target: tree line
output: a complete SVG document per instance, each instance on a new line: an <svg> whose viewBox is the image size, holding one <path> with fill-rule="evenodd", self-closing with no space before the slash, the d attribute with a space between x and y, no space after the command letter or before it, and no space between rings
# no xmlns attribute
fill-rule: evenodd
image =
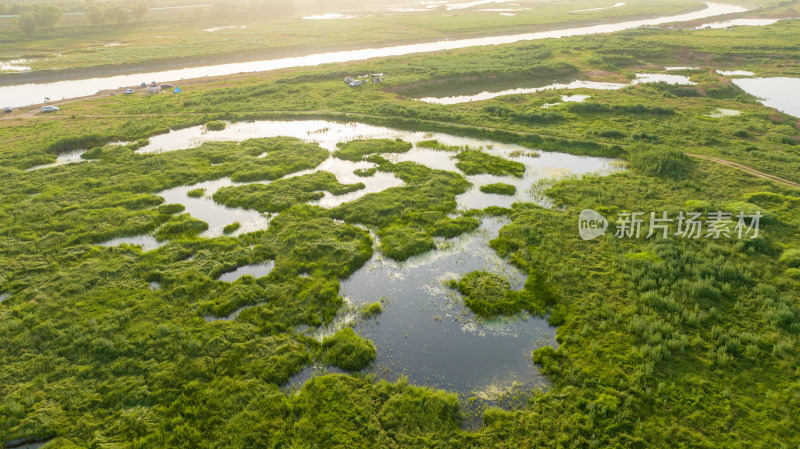
<svg viewBox="0 0 800 449"><path fill-rule="evenodd" d="M150 9L146 4L138 3L129 9L118 3L113 4L99 5L93 2L87 2L82 11L87 21L93 26L100 26L113 23L120 24L132 20L141 21ZM49 5L32 5L23 10L19 11L18 27L20 31L29 36L33 35L38 29L53 29L64 19L64 12L60 6L51 4Z"/></svg>

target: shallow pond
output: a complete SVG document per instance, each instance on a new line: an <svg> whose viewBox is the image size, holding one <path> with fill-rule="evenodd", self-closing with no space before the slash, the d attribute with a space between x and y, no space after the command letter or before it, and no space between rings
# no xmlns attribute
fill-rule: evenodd
<svg viewBox="0 0 800 449"><path fill-rule="evenodd" d="M166 204L182 204L185 208L185 212L196 218L205 222L209 225L208 229L199 235L203 237L218 237L222 235L224 227L238 221L241 226L230 235L234 236L267 228L270 222L270 215L251 210L228 207L215 203L211 197L220 187L235 185L228 177L187 186L177 187L158 192L157 195L163 197ZM204 189L205 193L201 198L189 197L188 192L196 189Z"/></svg>
<svg viewBox="0 0 800 449"><path fill-rule="evenodd" d="M98 244L99 246L112 247L124 244L140 246L144 252L150 251L158 248L167 243L165 242L160 242L150 235L138 235L140 236L122 237L117 238Z"/></svg>
<svg viewBox="0 0 800 449"><path fill-rule="evenodd" d="M98 90L116 89L122 86L135 86L154 79L163 82L210 76L219 76L239 73L275 70L285 68L370 59L374 58L479 46L504 44L541 39L615 32L646 25L695 20L719 15L748 11L743 6L707 2L704 9L677 15L627 21L529 33L460 39L442 40L434 42L411 44L356 50L348 50L276 59L192 67L163 71L80 79L41 83L19 83L7 86L0 86L0 97L7 103L0 106L18 107L38 103L43 97L62 98L72 98L95 94Z"/></svg>
<svg viewBox="0 0 800 449"><path fill-rule="evenodd" d="M57 157L56 162L52 163L34 166L25 170L27 171L32 171L74 163L85 162L88 160L81 158L82 154L87 150L81 148L80 150L68 151L69 152L60 153Z"/></svg>
<svg viewBox="0 0 800 449"><path fill-rule="evenodd" d="M528 94L551 90L567 90L584 88L588 89L607 90L618 90L628 86L628 84L576 80L565 83L554 83L537 87L517 88L498 91L484 91L476 94L451 96L445 97L430 97L418 98L417 100L433 104L449 105L469 102L486 100L502 96L521 94Z"/></svg>
<svg viewBox="0 0 800 449"><path fill-rule="evenodd" d="M716 70L716 74L717 73L724 76L754 76L755 74L754 72L742 70Z"/></svg>
<svg viewBox="0 0 800 449"><path fill-rule="evenodd" d="M748 93L761 99L762 104L769 106L796 117L800 117L800 78L776 77L774 78L741 78L733 79L732 82Z"/></svg>
<svg viewBox="0 0 800 449"><path fill-rule="evenodd" d="M688 76L672 74L651 74L637 73L635 78L632 82L632 84L650 83L657 83L662 82L675 85L694 85L697 83L690 81Z"/></svg>
<svg viewBox="0 0 800 449"><path fill-rule="evenodd" d="M0 302L2 302L9 298L10 296L10 294L8 293L0 293Z"/></svg>
<svg viewBox="0 0 800 449"><path fill-rule="evenodd" d="M273 260L262 263L242 266L232 271L224 273L217 279L226 282L233 282L246 275L249 275L255 278L258 278L266 276L271 272L275 265Z"/></svg>
<svg viewBox="0 0 800 449"><path fill-rule="evenodd" d="M532 389L544 387L546 382L532 362L532 350L545 345L557 347L554 328L548 325L545 319L523 315L495 320L482 320L464 307L461 295L445 284L477 269L505 275L515 290L522 289L526 275L499 257L487 244L508 221L500 218L485 218L477 231L449 240L438 242L438 249L399 263L385 258L377 251L369 262L341 284L340 294L345 297L350 306L343 311L333 325L313 333L318 339L331 334L343 326L350 325L361 335L373 341L377 348L377 359L367 370L382 378L395 379L404 374L414 384L432 386L483 399L491 399L513 387ZM361 320L358 316L359 307L378 301L383 302L384 311L376 318ZM291 380L297 385L307 379L310 373L306 370ZM320 371L318 366L310 371Z"/></svg>
<svg viewBox="0 0 800 449"><path fill-rule="evenodd" d="M741 114L741 111L732 109L717 108L709 114L705 114L706 116L714 118L719 118L731 116L736 116Z"/></svg>

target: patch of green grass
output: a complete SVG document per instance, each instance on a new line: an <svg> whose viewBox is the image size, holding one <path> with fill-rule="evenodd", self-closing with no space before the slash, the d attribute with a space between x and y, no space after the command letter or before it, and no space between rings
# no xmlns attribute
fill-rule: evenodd
<svg viewBox="0 0 800 449"><path fill-rule="evenodd" d="M213 120L215 121L210 121L205 124L205 128L209 131L219 131L223 130L227 127L227 123L223 121L219 120Z"/></svg>
<svg viewBox="0 0 800 449"><path fill-rule="evenodd" d="M507 279L497 274L479 271L475 271L468 274L458 281L456 285L458 290L464 297L464 304L477 315L489 317L501 314L512 314L520 310L518 306L518 294L510 289L510 285Z"/></svg>
<svg viewBox="0 0 800 449"><path fill-rule="evenodd" d="M508 175L518 177L522 177L526 168L522 163L508 160L498 156L491 155L481 151L475 150L468 150L460 153L455 157L459 160L455 165L467 175L488 174L499 176L504 176Z"/></svg>
<svg viewBox="0 0 800 449"><path fill-rule="evenodd" d="M234 233L236 231L241 228L241 224L239 222L235 222L225 226L223 229L223 234L227 235L230 234Z"/></svg>
<svg viewBox="0 0 800 449"><path fill-rule="evenodd" d="M409 151L413 146L409 143L401 140L379 139L369 139L367 140L355 140L347 142L341 142L337 144L338 150L332 154L337 158L356 162L363 160L366 156L374 154L397 153L403 153Z"/></svg>
<svg viewBox="0 0 800 449"><path fill-rule="evenodd" d="M268 184L250 184L239 186L222 187L214 193L213 198L216 202L231 207L238 207L256 210L260 212L280 212L295 204L304 203L324 197L323 191L327 191L335 195L339 195L359 190L365 188L363 183L345 185L338 182L335 176L328 172L315 172L310 174L281 179Z"/></svg>
<svg viewBox="0 0 800 449"><path fill-rule="evenodd" d="M187 192L187 196L191 198L200 198L204 196L205 194L205 189L203 188L196 188L198 189L193 189Z"/></svg>
<svg viewBox="0 0 800 449"><path fill-rule="evenodd" d="M417 142L417 147L430 149L442 151L451 151L456 152L470 149L468 146L462 146L446 145L441 143L436 140L425 140Z"/></svg>
<svg viewBox="0 0 800 449"><path fill-rule="evenodd" d="M164 240L177 238L179 237L194 236L208 230L208 224L205 222L194 218L187 214L182 214L172 219L164 224L157 230L155 235L158 240Z"/></svg>
<svg viewBox="0 0 800 449"><path fill-rule="evenodd" d="M354 170L354 174L360 177L370 177L374 175L377 171L378 169L375 167L371 168L358 169Z"/></svg>
<svg viewBox="0 0 800 449"><path fill-rule="evenodd" d="M513 196L516 192L516 188L515 186L503 183L496 183L480 186L480 192L504 195Z"/></svg>
<svg viewBox="0 0 800 449"><path fill-rule="evenodd" d="M325 363L331 365L338 367L347 371L359 371L367 367L376 356L376 350L372 342L359 337L351 328L347 327L324 339L322 343L323 353L322 358Z"/></svg>
<svg viewBox="0 0 800 449"><path fill-rule="evenodd" d="M158 206L157 211L162 214L171 215L185 211L185 207L181 204L167 204L165 205Z"/></svg>
<svg viewBox="0 0 800 449"><path fill-rule="evenodd" d="M380 301L368 304L365 304L360 310L360 315L363 319L367 319L372 318L382 313L383 309L382 305L381 305Z"/></svg>

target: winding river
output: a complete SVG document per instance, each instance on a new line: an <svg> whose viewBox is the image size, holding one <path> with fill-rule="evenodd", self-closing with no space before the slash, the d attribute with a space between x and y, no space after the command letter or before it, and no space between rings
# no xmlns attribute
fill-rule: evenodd
<svg viewBox="0 0 800 449"><path fill-rule="evenodd" d="M741 6L708 2L705 9L677 15L604 24L519 34L448 40L374 48L331 52L285 58L184 68L164 71L150 72L93 78L75 79L53 82L6 85L0 86L0 98L3 102L0 107L17 107L40 103L46 97L53 99L66 99L92 95L101 90L137 85L154 80L161 82L251 72L259 72L286 68L361 60L379 57L395 56L481 46L506 44L541 39L615 32L642 26L694 20L726 14L745 12L747 8ZM0 79L0 85L10 81Z"/></svg>

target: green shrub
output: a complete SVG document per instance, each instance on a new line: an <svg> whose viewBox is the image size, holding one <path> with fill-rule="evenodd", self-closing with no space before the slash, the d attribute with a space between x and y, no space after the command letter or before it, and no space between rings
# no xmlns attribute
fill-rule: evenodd
<svg viewBox="0 0 800 449"><path fill-rule="evenodd" d="M496 183L480 186L480 191L486 193L498 194L502 195L506 195L510 196L516 194L516 187L512 185L503 183Z"/></svg>
<svg viewBox="0 0 800 449"><path fill-rule="evenodd" d="M376 357L376 351L375 347L371 341L364 339L357 335L351 328L347 327L337 332L332 336L325 338L322 343L324 363L349 371L358 371L364 369Z"/></svg>

